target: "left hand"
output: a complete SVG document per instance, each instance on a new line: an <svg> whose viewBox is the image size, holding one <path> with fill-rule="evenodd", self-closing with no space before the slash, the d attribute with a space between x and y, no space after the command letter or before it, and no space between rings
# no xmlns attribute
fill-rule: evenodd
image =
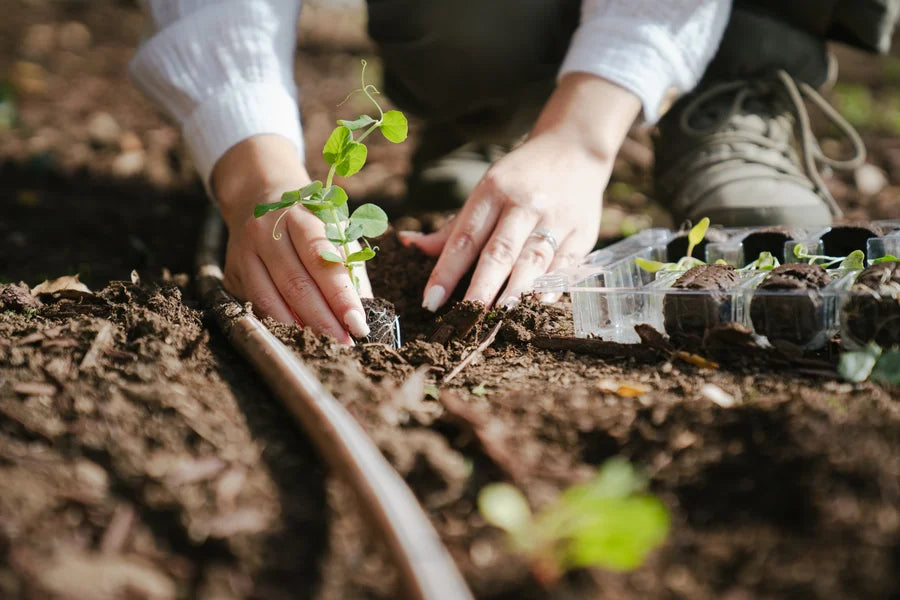
<svg viewBox="0 0 900 600"><path fill-rule="evenodd" d="M599 231L603 192L609 179L616 153L640 107L638 98L617 85L593 75L574 73L563 78L539 118L528 140L492 166L472 192L458 216L437 232L427 235L401 231L401 240L405 245L414 244L427 254L440 257L426 285L423 306L434 312L444 303L465 273L478 261L465 299L492 305L504 282L509 280L499 300L504 304L513 302L542 274L577 262L593 247ZM558 248L544 236L535 235L536 231L549 231Z"/></svg>

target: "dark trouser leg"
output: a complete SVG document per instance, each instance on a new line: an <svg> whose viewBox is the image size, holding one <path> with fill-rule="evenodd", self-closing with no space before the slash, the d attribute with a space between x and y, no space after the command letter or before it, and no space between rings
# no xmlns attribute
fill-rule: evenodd
<svg viewBox="0 0 900 600"><path fill-rule="evenodd" d="M384 64L386 93L401 107L426 119L432 127L443 129L460 141L506 142L526 132L554 87L556 75L578 21L580 1L575 0L368 0L370 37L378 44Z"/></svg>
<svg viewBox="0 0 900 600"><path fill-rule="evenodd" d="M815 86L823 84L828 74L828 61L825 43L828 39L846 43L870 51L883 53L888 51L896 22L900 11L900 0L735 0L731 19L724 35L720 48L705 74L706 80L718 80L760 76L783 68L797 79Z"/></svg>

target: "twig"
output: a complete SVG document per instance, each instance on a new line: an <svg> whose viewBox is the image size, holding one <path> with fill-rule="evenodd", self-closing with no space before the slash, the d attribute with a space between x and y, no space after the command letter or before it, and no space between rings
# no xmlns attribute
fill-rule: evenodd
<svg viewBox="0 0 900 600"><path fill-rule="evenodd" d="M454 369L443 378L442 383L447 383L456 376L481 353L493 343L504 321L500 319L482 343L465 357L462 360Z"/></svg>

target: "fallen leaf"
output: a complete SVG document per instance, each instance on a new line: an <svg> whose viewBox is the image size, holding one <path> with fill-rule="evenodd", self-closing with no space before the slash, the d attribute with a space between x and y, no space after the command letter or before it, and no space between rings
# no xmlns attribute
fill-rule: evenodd
<svg viewBox="0 0 900 600"><path fill-rule="evenodd" d="M617 382L609 379L605 379L598 382L596 386L599 391L606 393L612 393L624 398L636 397L644 394L650 391L649 387L638 383L626 382Z"/></svg>
<svg viewBox="0 0 900 600"><path fill-rule="evenodd" d="M51 294L62 291L69 290L91 294L91 290L79 280L79 274L71 276L63 276L53 280L46 280L34 287L31 291L32 295L37 296L43 294Z"/></svg>
<svg viewBox="0 0 900 600"><path fill-rule="evenodd" d="M687 351L675 351L675 357L700 368L713 369L718 369L719 365L718 363L711 361L699 355L686 352Z"/></svg>

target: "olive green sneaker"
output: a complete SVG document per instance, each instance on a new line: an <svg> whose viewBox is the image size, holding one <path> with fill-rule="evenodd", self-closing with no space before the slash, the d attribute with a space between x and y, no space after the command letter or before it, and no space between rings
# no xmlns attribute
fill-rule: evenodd
<svg viewBox="0 0 900 600"><path fill-rule="evenodd" d="M688 220L695 222L705 216L715 223L730 226L767 225L825 225L841 215L840 209L828 190L819 168L854 169L865 160L865 148L857 132L808 84L797 81L784 70L778 70L772 76L702 84L695 92L679 100L659 123L659 136L655 140L656 157L654 181L657 198L671 210L676 223ZM839 160L825 156L814 136L804 99L812 102L851 142L855 152L849 160Z"/></svg>

